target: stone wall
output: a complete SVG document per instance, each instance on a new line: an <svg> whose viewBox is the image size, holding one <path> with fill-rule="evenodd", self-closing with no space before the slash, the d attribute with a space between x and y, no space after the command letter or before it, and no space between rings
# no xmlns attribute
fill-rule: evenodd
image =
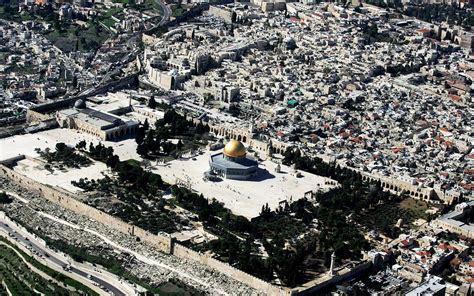
<svg viewBox="0 0 474 296"><path fill-rule="evenodd" d="M347 272L331 277L328 277L328 279L320 282L313 286L304 290L298 291L293 291L292 295L304 296L308 295L317 295L324 289L355 277L366 271L373 266L372 262L368 261L360 264L354 267Z"/></svg>
<svg viewBox="0 0 474 296"><path fill-rule="evenodd" d="M35 123L45 121L50 119L54 117L54 115L52 114L43 113L36 111L32 109L28 109L27 112L26 117L26 121L29 123Z"/></svg>
<svg viewBox="0 0 474 296"><path fill-rule="evenodd" d="M223 6L217 6L211 5L209 8L209 13L215 16L222 18L225 22L230 23L232 23L232 15L235 13L229 7Z"/></svg>
<svg viewBox="0 0 474 296"><path fill-rule="evenodd" d="M205 254L201 254L187 248L178 244L174 246L174 255L178 257L197 261L205 265L218 270L235 279L250 286L267 295L289 295L290 293L289 289L280 288L253 276L233 267L228 264L215 259Z"/></svg>
<svg viewBox="0 0 474 296"><path fill-rule="evenodd" d="M171 244L171 239L169 236L161 235L156 235L127 223L119 219L85 204L77 200L67 192L59 188L54 188L35 181L10 169L3 165L0 165L0 175L1 175L32 191L40 193L44 198L67 209L97 221L113 229L126 234L137 236L144 242L155 247L164 252L169 252Z"/></svg>
<svg viewBox="0 0 474 296"><path fill-rule="evenodd" d="M62 207L97 221L113 229L139 238L142 242L155 247L161 251L182 258L196 261L204 265L217 270L268 295L288 295L289 293L286 289L281 289L253 276L208 256L208 255L198 253L192 250L173 242L170 236L166 234L156 235L138 227L129 224L119 219L85 204L77 200L68 192L60 188L55 188L42 184L16 172L0 163L0 174L27 189L38 193L48 200Z"/></svg>
<svg viewBox="0 0 474 296"><path fill-rule="evenodd" d="M28 123L35 122L41 122L49 119L54 118L54 111L72 106L77 98L67 98L69 99L64 99L52 102L37 105L32 107L27 110L27 115L26 115Z"/></svg>
<svg viewBox="0 0 474 296"><path fill-rule="evenodd" d="M340 282L370 267L364 264L358 266L344 274L319 283L314 286L304 290L291 290L287 288L276 286L211 257L206 254L201 254L174 242L170 236L164 233L155 235L141 228L127 223L117 218L85 204L75 199L72 194L62 188L45 185L33 180L10 169L3 164L0 164L0 175L7 178L25 188L38 193L46 199L64 208L92 219L122 233L137 237L144 243L148 245L153 246L164 253L171 254L180 258L196 261L206 266L217 270L257 290L262 294L275 296L286 295L311 295L315 292L335 283Z"/></svg>

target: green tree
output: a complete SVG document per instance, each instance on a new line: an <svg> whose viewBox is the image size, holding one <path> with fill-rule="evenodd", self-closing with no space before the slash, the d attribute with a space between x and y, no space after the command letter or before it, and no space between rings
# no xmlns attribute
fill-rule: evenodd
<svg viewBox="0 0 474 296"><path fill-rule="evenodd" d="M155 109L157 105L156 101L153 95L152 95L149 100L148 103L148 107L152 109Z"/></svg>
<svg viewBox="0 0 474 296"><path fill-rule="evenodd" d="M13 199L9 197L9 195L4 191L2 192L0 192L0 204L8 204L14 201L13 200Z"/></svg>

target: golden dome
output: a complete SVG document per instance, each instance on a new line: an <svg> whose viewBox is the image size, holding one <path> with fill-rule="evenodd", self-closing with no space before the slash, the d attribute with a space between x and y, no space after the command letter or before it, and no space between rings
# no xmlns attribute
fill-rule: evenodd
<svg viewBox="0 0 474 296"><path fill-rule="evenodd" d="M230 157L244 157L246 154L246 149L244 145L239 141L231 139L226 145L225 145L223 153L227 156Z"/></svg>

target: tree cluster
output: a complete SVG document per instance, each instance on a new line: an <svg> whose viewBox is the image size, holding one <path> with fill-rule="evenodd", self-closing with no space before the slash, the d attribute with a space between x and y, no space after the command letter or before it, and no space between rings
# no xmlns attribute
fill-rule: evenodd
<svg viewBox="0 0 474 296"><path fill-rule="evenodd" d="M163 155L168 156L174 153L176 157L178 152L182 150L184 146L183 140L191 140L198 135L202 135L209 131L209 127L201 123L195 125L190 121L172 109L168 109L165 113L163 118L155 122L155 129L151 128L147 120L139 128L136 135L137 149L137 153L143 157L147 158L151 158ZM180 138L177 144L174 144L168 140L173 137L179 137Z"/></svg>
<svg viewBox="0 0 474 296"><path fill-rule="evenodd" d="M0 204L8 204L14 201L13 200L5 191L1 191L3 192L0 192Z"/></svg>
<svg viewBox="0 0 474 296"><path fill-rule="evenodd" d="M39 155L49 163L58 163L65 166L74 168L78 168L89 165L93 162L90 159L78 153L76 153L74 148L68 146L64 143L57 143L55 147L55 151L53 153L48 147L43 151L37 147L35 150Z"/></svg>
<svg viewBox="0 0 474 296"><path fill-rule="evenodd" d="M157 192L155 191L166 189L165 183L162 180L160 175L150 172L143 170L140 166L129 164L131 163L124 161L126 162L119 162L114 169L118 175L120 181L126 182L130 185L135 189L139 191L143 191L145 190L149 192Z"/></svg>
<svg viewBox="0 0 474 296"><path fill-rule="evenodd" d="M120 161L118 156L114 154L114 151L112 147L107 147L101 143L98 143L95 147L91 141L89 148L88 154L92 159L106 163L107 166L113 169L117 166ZM85 149L86 145L85 141L82 141L78 143L76 147L83 150Z"/></svg>

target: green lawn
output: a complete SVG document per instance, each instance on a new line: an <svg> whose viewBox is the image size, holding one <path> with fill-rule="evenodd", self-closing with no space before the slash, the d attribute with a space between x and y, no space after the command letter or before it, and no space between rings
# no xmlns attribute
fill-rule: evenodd
<svg viewBox="0 0 474 296"><path fill-rule="evenodd" d="M158 5L157 1L155 0L145 0L143 11L147 11L151 10L157 13L162 14L163 12L162 7Z"/></svg>
<svg viewBox="0 0 474 296"><path fill-rule="evenodd" d="M115 16L123 11L123 8L115 7L113 7L105 11L99 19L105 25L109 27L112 27L116 22L113 18L112 20L112 16Z"/></svg>
<svg viewBox="0 0 474 296"><path fill-rule="evenodd" d="M399 207L402 209L408 210L412 212L415 217L425 219L427 215L426 216L426 212L429 208L427 203L423 201L410 198L406 198L401 202L400 203Z"/></svg>
<svg viewBox="0 0 474 296"><path fill-rule="evenodd" d="M412 223L418 219L427 219L429 215L425 212L429 208L426 202L410 198L406 198L400 202L388 202L382 205L376 207L370 211L365 213L361 213L359 221L368 228L383 232L388 228L393 228L399 219L402 219L403 224L402 227L409 228L413 227Z"/></svg>

